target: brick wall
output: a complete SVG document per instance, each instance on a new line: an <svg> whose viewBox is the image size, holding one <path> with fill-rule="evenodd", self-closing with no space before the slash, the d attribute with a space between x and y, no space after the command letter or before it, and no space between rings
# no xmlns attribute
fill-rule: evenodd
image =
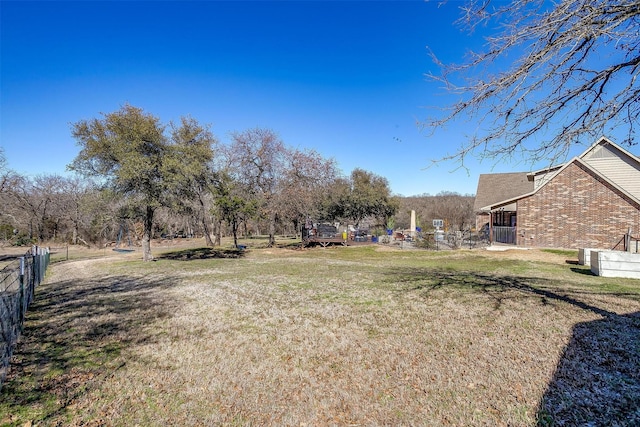
<svg viewBox="0 0 640 427"><path fill-rule="evenodd" d="M476 231L479 231L484 225L490 221L490 217L488 213L477 213L476 216L475 227Z"/></svg>
<svg viewBox="0 0 640 427"><path fill-rule="evenodd" d="M517 208L518 215L517 244L521 246L568 248L591 248L622 249L622 240L630 227L635 235L640 234L640 206L577 162L573 162L557 176L533 195L518 201Z"/></svg>

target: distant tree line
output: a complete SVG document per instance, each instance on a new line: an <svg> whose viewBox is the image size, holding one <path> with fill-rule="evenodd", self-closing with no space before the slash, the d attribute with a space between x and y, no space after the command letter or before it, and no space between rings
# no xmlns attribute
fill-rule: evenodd
<svg viewBox="0 0 640 427"><path fill-rule="evenodd" d="M402 229L408 229L410 226L410 214L413 209L416 213L416 218L417 226L421 227L425 232L433 229L433 219L439 219L443 220L445 231L464 231L471 230L475 225L475 214L473 208L475 196L470 194L463 195L455 192L443 191L435 195L426 194L408 197L404 197L400 199L400 206L394 218L396 227Z"/></svg>
<svg viewBox="0 0 640 427"><path fill-rule="evenodd" d="M0 239L17 243L56 241L100 246L118 239L131 239L141 243L145 259L151 259L150 242L153 237L194 236L204 237L208 245L220 244L222 236L258 234L268 235L271 246L277 234L296 234L307 220L357 222L365 218L384 223L397 207L386 179L362 170L354 171L353 177L376 183L375 192L366 193L349 177L341 177L334 160L325 159L313 150L301 150L289 147L272 130L257 128L231 134L231 143L221 144L208 128L191 117L184 117L177 123L162 124L158 118L136 107L125 105L119 110L91 120L83 120L73 124L72 133L81 149L69 168L77 174L72 177L53 175L23 176L10 170L2 155L0 164L1 184ZM335 205L349 200L353 209L343 210Z"/></svg>
<svg viewBox="0 0 640 427"><path fill-rule="evenodd" d="M223 236L232 236L236 244L239 236L266 235L270 246L274 244L276 234L296 235L307 222L337 222L370 228L384 229L392 222L404 226L412 200L420 218L430 219L432 214L450 219L452 226L466 227L472 199L448 193L434 196L438 206L451 205L450 210L422 207L424 198L404 198L392 195L388 181L382 177L361 169L354 169L349 176L342 176L333 159L325 159L315 151L289 147L270 129L258 128L232 133L230 143L222 144L205 125L190 117L182 117L178 123L162 124L158 118L136 107L125 105L120 110L73 124L72 133L81 149L69 168L77 174L71 176L49 175L23 176L11 170L0 151L0 240L17 244L52 241L101 247L116 242L142 244L144 259L151 259L151 239L160 237L169 238L180 236L203 237L209 246L220 245ZM465 219L460 219L458 208L465 210ZM459 199L460 203L445 203L445 199Z"/></svg>

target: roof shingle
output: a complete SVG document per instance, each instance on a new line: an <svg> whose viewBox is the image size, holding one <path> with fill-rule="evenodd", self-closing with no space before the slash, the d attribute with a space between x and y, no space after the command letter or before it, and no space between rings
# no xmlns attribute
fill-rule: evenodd
<svg viewBox="0 0 640 427"><path fill-rule="evenodd" d="M480 174L479 178L474 205L474 211L477 212L482 208L495 203L513 198L533 191L534 187L534 182L527 179L528 172L517 172L513 173Z"/></svg>

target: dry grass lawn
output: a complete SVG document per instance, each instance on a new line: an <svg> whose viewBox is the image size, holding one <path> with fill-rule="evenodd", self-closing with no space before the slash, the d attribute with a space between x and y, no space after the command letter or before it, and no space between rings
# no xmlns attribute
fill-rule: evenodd
<svg viewBox="0 0 640 427"><path fill-rule="evenodd" d="M565 261L577 259L577 254L536 251L411 251L372 246L318 249L255 249L244 252L193 250L169 253L152 263L142 263L135 254L54 263L30 310L23 337L16 349L10 373L0 393L0 423L4 425L76 426L347 425L441 425L466 426L597 425L640 425L640 280L594 278L586 268Z"/></svg>

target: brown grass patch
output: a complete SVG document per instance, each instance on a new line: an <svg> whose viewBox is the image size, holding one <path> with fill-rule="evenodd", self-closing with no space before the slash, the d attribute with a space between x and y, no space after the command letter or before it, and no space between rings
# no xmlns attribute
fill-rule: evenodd
<svg viewBox="0 0 640 427"><path fill-rule="evenodd" d="M368 247L305 250L252 250L240 259L200 257L184 263L167 257L151 264L128 260L99 259L54 265L46 283L39 289L7 383L1 392L0 421L19 426L30 420L41 425L493 425L577 424L584 420L622 425L640 414L639 334L640 282L629 280L611 283L603 279L574 272L561 255L538 254L528 259L514 254L462 251L436 254L422 251L383 251Z"/></svg>

